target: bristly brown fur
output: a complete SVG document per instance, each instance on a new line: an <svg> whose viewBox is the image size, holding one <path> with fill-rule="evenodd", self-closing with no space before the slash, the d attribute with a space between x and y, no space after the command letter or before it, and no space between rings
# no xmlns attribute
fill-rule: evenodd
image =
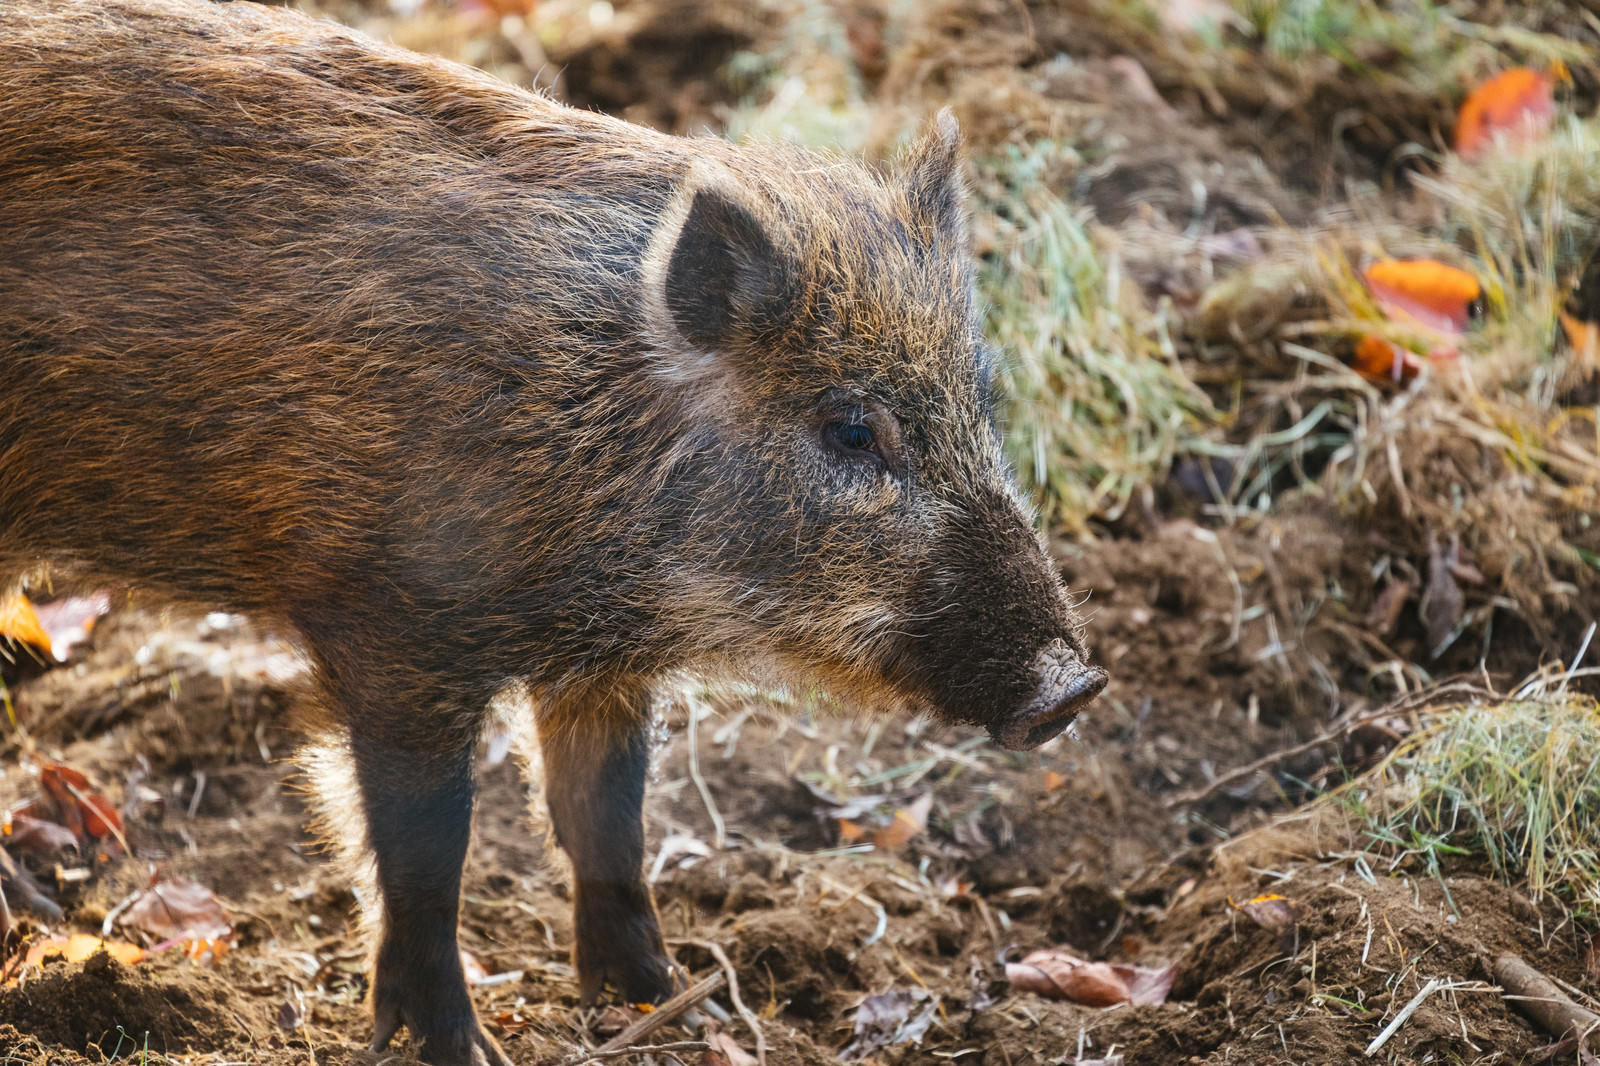
<svg viewBox="0 0 1600 1066"><path fill-rule="evenodd" d="M378 1047L404 1024L437 1064L504 1061L473 1015L454 945L456 901L472 801L471 751L492 694L518 681L537 704L553 829L575 866L579 979L588 998L607 980L631 1000L663 997L673 981L640 869L646 714L659 680L673 672L795 678L863 707L929 709L1021 745L1055 733L1062 708L1098 690L1065 595L1016 496L991 422L987 356L976 324L955 123L942 115L894 174L791 147L671 137L594 115L282 9L183 0L17 0L0 8L0 578L46 564L77 579L151 586L177 599L266 616L295 629L312 659L334 746L310 759L313 776L358 787L365 833L332 832L372 850L381 898L373 988Z"/></svg>

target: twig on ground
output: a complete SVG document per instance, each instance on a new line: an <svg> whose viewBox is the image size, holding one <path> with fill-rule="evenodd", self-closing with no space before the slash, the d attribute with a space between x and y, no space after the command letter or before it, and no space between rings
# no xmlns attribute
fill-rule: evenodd
<svg viewBox="0 0 1600 1066"><path fill-rule="evenodd" d="M1235 782L1249 777L1277 763L1338 740L1355 728L1386 718L1394 717L1397 712L1391 705L1382 709L1350 719L1305 742L1275 751L1249 763L1220 775L1202 788L1182 793L1165 800L1168 809L1197 803Z"/></svg>
<svg viewBox="0 0 1600 1066"><path fill-rule="evenodd" d="M1411 712L1425 704L1439 702L1448 696L1460 693L1482 696L1495 694L1475 684L1454 682L1403 695L1379 709L1347 719L1305 742L1272 752L1250 763L1220 775L1203 787L1173 796L1164 803L1169 809L1197 803L1233 783L1250 776L1279 762L1340 739L1348 733L1364 725Z"/></svg>
<svg viewBox="0 0 1600 1066"><path fill-rule="evenodd" d="M613 1057L617 1054L636 1049L632 1046L656 1030L671 1022L723 987L727 979L723 972L718 971L656 1007L653 1011L634 1022L597 1049L577 1054L561 1061L560 1066L577 1066L598 1059Z"/></svg>
<svg viewBox="0 0 1600 1066"><path fill-rule="evenodd" d="M1494 960L1494 977L1505 991L1504 998L1511 1004L1558 1040L1571 1036L1581 1037L1600 1028L1600 1016L1574 1002L1549 978L1515 955L1501 955Z"/></svg>
<svg viewBox="0 0 1600 1066"><path fill-rule="evenodd" d="M1422 988L1396 1015L1391 1021L1368 1046L1365 1051L1365 1056L1370 1057L1377 1053L1411 1017L1427 998L1445 984L1443 980L1435 978L1429 980Z"/></svg>
<svg viewBox="0 0 1600 1066"><path fill-rule="evenodd" d="M671 1053L681 1051L699 1051L708 1049L711 1045L705 1041L690 1040L653 1045L639 1045L597 1050L585 1054L581 1057L564 1060L562 1066L569 1064L576 1066L586 1063L616 1058L636 1054L650 1054Z"/></svg>
<svg viewBox="0 0 1600 1066"><path fill-rule="evenodd" d="M756 1055L759 1066L766 1066L766 1043L764 1033L755 1014L746 1007L740 996L736 973L729 958L721 947L712 941L695 938L673 939L672 944L684 944L699 947L709 952L716 960L726 978L731 1004L752 1033L756 1046Z"/></svg>
<svg viewBox="0 0 1600 1066"><path fill-rule="evenodd" d="M698 750L698 726L704 704L696 693L685 693L688 715L687 731L688 765L690 776L701 797L714 829L713 845L720 851L726 846L726 830L724 821L716 805L699 765Z"/></svg>

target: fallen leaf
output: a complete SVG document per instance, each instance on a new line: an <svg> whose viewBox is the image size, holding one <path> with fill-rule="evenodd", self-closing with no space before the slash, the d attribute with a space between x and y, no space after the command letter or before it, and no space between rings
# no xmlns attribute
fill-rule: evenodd
<svg viewBox="0 0 1600 1066"><path fill-rule="evenodd" d="M31 851L47 854L67 848L77 848L78 838L66 827L50 821L22 813L16 813L10 817L1 829L7 845L18 851Z"/></svg>
<svg viewBox="0 0 1600 1066"><path fill-rule="evenodd" d="M43 940L30 947L22 963L21 971L40 968L46 959L58 957L69 963L82 962L103 949L115 960L126 965L134 965L145 957L144 951L136 945L121 941L106 941L88 934L76 934L70 937L54 937Z"/></svg>
<svg viewBox="0 0 1600 1066"><path fill-rule="evenodd" d="M874 843L877 848L892 850L902 846L914 837L924 831L933 804L933 794L929 792L923 794L909 806L896 809L888 825L878 830L874 835Z"/></svg>
<svg viewBox="0 0 1600 1066"><path fill-rule="evenodd" d="M126 927L138 929L160 938L175 941L226 941L232 937L233 929L225 909L209 888L192 880L176 878L153 884L138 896L123 912L119 923Z"/></svg>
<svg viewBox="0 0 1600 1066"><path fill-rule="evenodd" d="M1387 635L1393 632L1398 624L1401 614L1413 591L1412 583L1403 579L1395 579L1388 582L1373 602L1366 615L1366 623L1368 628L1379 635Z"/></svg>
<svg viewBox="0 0 1600 1066"><path fill-rule="evenodd" d="M1366 336L1359 341L1355 353L1353 366L1365 379L1375 384L1405 385L1416 379L1423 365L1418 356L1406 349L1384 338L1373 336Z"/></svg>
<svg viewBox="0 0 1600 1066"><path fill-rule="evenodd" d="M472 953L465 948L458 948L464 978L469 986L478 985L487 979L489 975L487 970Z"/></svg>
<svg viewBox="0 0 1600 1066"><path fill-rule="evenodd" d="M14 642L32 647L46 657L52 657L50 636L41 623L32 602L23 593L15 592L0 598L0 638L8 638Z"/></svg>
<svg viewBox="0 0 1600 1066"><path fill-rule="evenodd" d="M1453 643L1465 611L1465 599L1455 577L1459 553L1459 540L1452 536L1442 543L1430 533L1428 543L1428 578L1418 605L1418 614L1424 625L1430 658L1437 658Z"/></svg>
<svg viewBox="0 0 1600 1066"><path fill-rule="evenodd" d="M1383 260L1374 263L1364 271L1364 278L1375 300L1392 320L1412 322L1448 334L1462 334L1481 313L1482 288L1477 279L1467 272L1434 260Z"/></svg>
<svg viewBox="0 0 1600 1066"><path fill-rule="evenodd" d="M1046 792L1050 792L1058 790L1065 786L1067 782L1067 778L1060 774L1054 771L1046 771L1044 775L1043 787Z"/></svg>
<svg viewBox="0 0 1600 1066"><path fill-rule="evenodd" d="M758 1060L742 1048L728 1033L718 1030L705 1033L705 1040L710 1046L703 1052L701 1060L702 1066L756 1066Z"/></svg>
<svg viewBox="0 0 1600 1066"><path fill-rule="evenodd" d="M1459 111L1455 139L1456 151L1464 158L1476 160L1496 145L1514 148L1524 146L1540 138L1553 127L1556 115L1553 74L1518 66L1481 83L1470 93Z"/></svg>
<svg viewBox="0 0 1600 1066"><path fill-rule="evenodd" d="M1130 1001L1130 990L1108 963L1086 961L1059 951L1033 953L1022 962L1006 964L1006 975L1014 988L1035 993L1053 999L1066 999L1089 1006L1106 1007Z"/></svg>
<svg viewBox="0 0 1600 1066"><path fill-rule="evenodd" d="M1295 902L1275 893L1257 896L1243 903L1233 904L1235 908L1243 913L1264 929L1281 936L1294 930L1300 917L1300 906Z"/></svg>
<svg viewBox="0 0 1600 1066"><path fill-rule="evenodd" d="M48 650L58 662L67 662L74 646L88 639L97 621L111 609L109 593L97 592L86 596L69 596L34 606L41 625L50 638Z"/></svg>
<svg viewBox="0 0 1600 1066"><path fill-rule="evenodd" d="M1164 1002L1177 973L1175 964L1157 969L1085 960L1064 949L1052 948L1033 952L1018 963L1006 963L1006 975L1013 987L1055 999L1066 999L1089 1006L1107 1007L1126 1002L1137 1004L1158 1004Z"/></svg>
<svg viewBox="0 0 1600 1066"><path fill-rule="evenodd" d="M297 1002L298 997L285 999L281 1002L276 1013L276 1023L279 1028L291 1032L296 1031L304 1025L304 1008L303 1003Z"/></svg>
<svg viewBox="0 0 1600 1066"><path fill-rule="evenodd" d="M866 997L856 1010L853 1039L839 1053L840 1058L846 1060L863 1058L885 1047L905 1043L919 1046L936 1014L940 999L921 988L898 990ZM911 1011L920 1003L928 1004L913 1017Z"/></svg>
<svg viewBox="0 0 1600 1066"><path fill-rule="evenodd" d="M507 1032L520 1032L530 1027L533 1022L516 1011L504 1011L494 1016L491 1020L494 1025Z"/></svg>
<svg viewBox="0 0 1600 1066"><path fill-rule="evenodd" d="M1600 368L1600 325L1580 318L1566 311L1561 311L1558 319L1580 365L1593 368Z"/></svg>
<svg viewBox="0 0 1600 1066"><path fill-rule="evenodd" d="M123 845L122 821L113 804L101 794L95 791L86 775L60 763L45 761L39 765L39 782L60 823L79 838L87 836L100 840L110 840L105 846L109 851L113 843L119 848Z"/></svg>

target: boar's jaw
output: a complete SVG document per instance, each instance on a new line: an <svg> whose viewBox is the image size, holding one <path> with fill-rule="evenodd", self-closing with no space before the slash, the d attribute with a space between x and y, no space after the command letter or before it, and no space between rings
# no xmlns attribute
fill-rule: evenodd
<svg viewBox="0 0 1600 1066"><path fill-rule="evenodd" d="M1003 747L1012 750L1031 750L1054 738L1077 718L1079 712L1099 695L1109 680L1104 669L1085 663L1064 641L1055 640L1039 653L1034 666L1040 686L1034 698L1022 711L1008 719L991 723L987 728L992 738Z"/></svg>

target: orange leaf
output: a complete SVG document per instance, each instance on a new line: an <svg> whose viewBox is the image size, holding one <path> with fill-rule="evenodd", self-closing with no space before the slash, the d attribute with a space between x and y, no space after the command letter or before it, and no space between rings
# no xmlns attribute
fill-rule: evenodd
<svg viewBox="0 0 1600 1066"><path fill-rule="evenodd" d="M1381 337L1368 336L1361 339L1355 352L1354 367L1364 378L1376 384L1408 384L1417 377L1422 365L1417 356L1409 351Z"/></svg>
<svg viewBox="0 0 1600 1066"><path fill-rule="evenodd" d="M1062 775L1053 771L1046 771L1044 775L1044 789L1048 792L1059 790L1066 785L1067 779Z"/></svg>
<svg viewBox="0 0 1600 1066"><path fill-rule="evenodd" d="M840 843L852 843L861 839L865 836L866 832L861 825L848 818L838 818Z"/></svg>
<svg viewBox="0 0 1600 1066"><path fill-rule="evenodd" d="M88 779L83 773L59 763L45 762L40 765L40 784L59 812L63 824L77 836L89 835L93 837L120 840L122 833L122 822L113 804L98 792L93 791Z"/></svg>
<svg viewBox="0 0 1600 1066"><path fill-rule="evenodd" d="M1451 334L1462 334L1478 312L1483 290L1476 278L1466 272L1434 260L1384 260L1372 264L1363 274L1375 299L1392 320L1412 322Z"/></svg>
<svg viewBox="0 0 1600 1066"><path fill-rule="evenodd" d="M1577 355L1580 364L1587 366L1600 367L1600 325L1583 320L1569 313L1563 311L1559 315L1560 322L1571 346Z"/></svg>
<svg viewBox="0 0 1600 1066"><path fill-rule="evenodd" d="M874 845L881 849L893 849L902 846L925 829L933 799L932 792L924 794L908 807L897 808L890 823L874 834Z"/></svg>
<svg viewBox="0 0 1600 1066"><path fill-rule="evenodd" d="M82 962L103 948L112 958L126 965L136 964L144 958L144 950L130 943L117 941L104 941L97 937L87 934L76 934L69 938L59 937L48 938L31 946L25 957L22 969L39 968L46 958L59 957L70 963Z"/></svg>
<svg viewBox="0 0 1600 1066"><path fill-rule="evenodd" d="M37 649L48 659L53 660L51 638L40 621L32 604L24 594L17 592L0 598L0 636Z"/></svg>
<svg viewBox="0 0 1600 1066"><path fill-rule="evenodd" d="M1554 80L1550 74L1519 66L1480 83L1469 95L1460 109L1456 130L1456 150L1464 158L1477 159L1498 143L1510 147L1518 147L1536 140L1552 127L1555 119Z"/></svg>

